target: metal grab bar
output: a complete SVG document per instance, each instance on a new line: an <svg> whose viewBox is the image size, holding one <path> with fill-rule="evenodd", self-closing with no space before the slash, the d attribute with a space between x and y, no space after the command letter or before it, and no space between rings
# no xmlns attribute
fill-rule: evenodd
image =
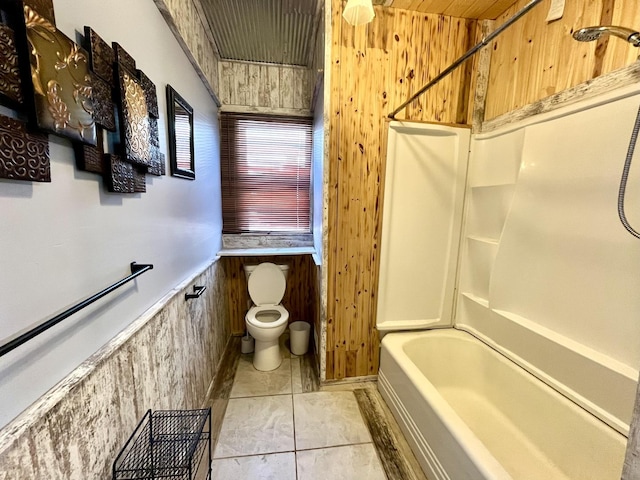
<svg viewBox="0 0 640 480"><path fill-rule="evenodd" d="M193 288L194 293L190 294L191 293L185 293L185 300L195 299L200 297L203 294L207 287L205 286L198 286L194 285Z"/></svg>
<svg viewBox="0 0 640 480"><path fill-rule="evenodd" d="M153 264L137 264L133 261L130 265L131 271L130 275L107 288L86 299L61 313L46 321L6 342L0 346L0 357L18 347L62 321L103 297L149 270L153 269Z"/></svg>
<svg viewBox="0 0 640 480"><path fill-rule="evenodd" d="M487 45L496 37L512 24L524 15L535 6L543 0L531 0L530 2L496 29L485 37L477 44L450 65L433 79L425 85L397 108L387 116L391 119L395 119L395 115L402 110L417 98L448 75L483 47Z"/></svg>

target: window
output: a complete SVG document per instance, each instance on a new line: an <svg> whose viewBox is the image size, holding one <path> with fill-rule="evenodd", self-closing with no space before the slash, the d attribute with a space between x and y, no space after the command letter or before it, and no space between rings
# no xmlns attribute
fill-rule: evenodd
<svg viewBox="0 0 640 480"><path fill-rule="evenodd" d="M222 113L221 118L221 162L223 233L273 232L284 233L311 233L311 207L310 203L311 175L312 119L257 115Z"/></svg>

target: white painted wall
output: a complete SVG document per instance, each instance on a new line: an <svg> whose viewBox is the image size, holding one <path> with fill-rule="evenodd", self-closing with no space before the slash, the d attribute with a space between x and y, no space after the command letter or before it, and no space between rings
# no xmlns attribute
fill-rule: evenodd
<svg viewBox="0 0 640 480"><path fill-rule="evenodd" d="M154 263L155 269L0 359L0 426L4 425L40 396L179 283L211 262L221 243L219 144L216 107L152 0L82 0L55 0L56 24L62 32L75 40L85 25L91 26L108 42L117 41L137 60L137 64L157 86L161 117L159 126L162 151L167 154L165 85L170 84L195 108L195 131L196 181L170 177L147 177L147 193L132 195L108 194L98 176L76 170L70 142L50 135L52 184L45 184L0 180L0 341L46 319L129 274L129 262Z"/></svg>

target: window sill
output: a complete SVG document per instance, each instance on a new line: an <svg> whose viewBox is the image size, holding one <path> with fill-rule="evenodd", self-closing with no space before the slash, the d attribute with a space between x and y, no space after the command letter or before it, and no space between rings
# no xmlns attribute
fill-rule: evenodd
<svg viewBox="0 0 640 480"><path fill-rule="evenodd" d="M310 254L315 256L316 252L314 247L312 234L298 235L279 235L267 234L263 235L247 234L222 234L222 249L218 252L218 256L257 256L300 255Z"/></svg>
<svg viewBox="0 0 640 480"><path fill-rule="evenodd" d="M308 254L315 255L316 252L313 246L308 247L285 247L281 248L273 247L251 248L224 248L218 252L218 256L222 257L227 256L275 256L298 255L303 255Z"/></svg>

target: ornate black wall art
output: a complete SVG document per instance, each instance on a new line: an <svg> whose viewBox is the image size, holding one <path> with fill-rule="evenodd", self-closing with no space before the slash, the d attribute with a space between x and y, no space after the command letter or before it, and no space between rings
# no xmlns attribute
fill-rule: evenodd
<svg viewBox="0 0 640 480"><path fill-rule="evenodd" d="M4 116L0 116L0 178L46 182L50 182L49 146L47 135L28 132L25 124L17 120Z"/></svg>
<svg viewBox="0 0 640 480"><path fill-rule="evenodd" d="M92 95L94 111L93 113L94 119L96 124L110 131L116 131L115 111L114 113L115 106L112 97L112 89L110 84L103 80L94 73L91 75L92 79Z"/></svg>
<svg viewBox="0 0 640 480"><path fill-rule="evenodd" d="M131 163L124 161L117 155L106 154L103 158L104 162L104 180L108 191L116 193L134 193L134 169Z"/></svg>
<svg viewBox="0 0 640 480"><path fill-rule="evenodd" d="M155 119L159 118L158 102L157 97L157 93L156 88L153 82L145 75L143 71L138 70L138 76L142 87L145 93L147 104L147 109L150 116Z"/></svg>
<svg viewBox="0 0 640 480"><path fill-rule="evenodd" d="M93 105L91 91L91 79L88 66L88 53L59 31L51 22L28 6L24 4L24 15L30 58L31 76L33 83L35 107L35 119L38 127L56 134L91 145L96 145L96 129L93 117Z"/></svg>
<svg viewBox="0 0 640 480"><path fill-rule="evenodd" d="M117 66L119 81L119 103L120 133L124 156L129 161L136 164L147 166L151 163L152 159L149 119L145 94L137 78L132 75L125 67Z"/></svg>
<svg viewBox="0 0 640 480"><path fill-rule="evenodd" d="M20 78L18 55L15 42L15 31L7 25L0 24L0 95L5 103L18 105L23 103L23 97Z"/></svg>
<svg viewBox="0 0 640 480"><path fill-rule="evenodd" d="M102 175L104 171L104 163L103 158L104 154L103 147L103 131L100 129L97 130L97 146L92 146L79 143L73 143L77 168L84 171L95 173Z"/></svg>
<svg viewBox="0 0 640 480"><path fill-rule="evenodd" d="M142 193L146 192L146 175L144 169L140 169L135 166L133 170L134 182L134 192L138 193Z"/></svg>
<svg viewBox="0 0 640 480"><path fill-rule="evenodd" d="M116 42L113 42L112 44L115 55L115 59L116 63L128 69L130 74L137 75L136 63L133 57L120 45Z"/></svg>
<svg viewBox="0 0 640 480"><path fill-rule="evenodd" d="M114 76L115 52L94 30L87 26L84 27L85 37L85 45L89 53L91 70L103 80L108 83L113 87L115 84Z"/></svg>
<svg viewBox="0 0 640 480"><path fill-rule="evenodd" d="M53 2L52 0L22 0L24 5L28 6L42 17L49 21L51 24L55 25L55 16Z"/></svg>
<svg viewBox="0 0 640 480"><path fill-rule="evenodd" d="M165 160L164 156L159 149L159 139L158 118L149 117L150 134L151 162L148 168L148 173L157 176L165 175Z"/></svg>

